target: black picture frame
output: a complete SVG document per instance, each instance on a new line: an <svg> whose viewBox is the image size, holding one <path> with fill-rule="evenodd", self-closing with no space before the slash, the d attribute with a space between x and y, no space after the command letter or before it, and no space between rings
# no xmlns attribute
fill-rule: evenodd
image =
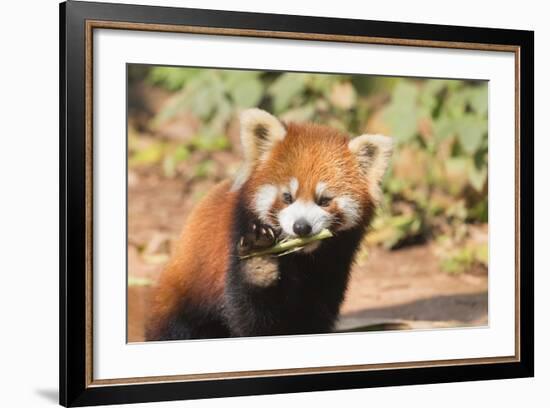
<svg viewBox="0 0 550 408"><path fill-rule="evenodd" d="M112 404L312 391L527 377L534 376L534 104L534 32L528 31L312 17L130 5L68 1L60 5L60 276L60 403L65 406ZM517 185L516 196L521 198L516 244L522 249L515 266L519 268L517 309L519 313L518 335L520 340L518 346L519 358L515 361L486 364L448 364L376 370L316 373L278 376L274 375L228 379L94 385L87 371L89 352L88 336L90 293L87 288L86 267L90 255L87 210L90 198L87 188L87 165L91 152L86 142L87 120L86 33L88 21L120 22L134 24L183 25L187 26L319 35L365 37L376 39L417 41L446 43L479 44L516 47L519 60L517 126L522 142L516 151Z"/></svg>

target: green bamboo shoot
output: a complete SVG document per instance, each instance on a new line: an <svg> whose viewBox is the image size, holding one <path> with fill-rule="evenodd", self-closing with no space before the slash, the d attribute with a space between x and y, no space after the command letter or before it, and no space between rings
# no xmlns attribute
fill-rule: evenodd
<svg viewBox="0 0 550 408"><path fill-rule="evenodd" d="M329 238L330 238L334 235L327 229L324 229L315 235L307 237L286 238L278 242L270 248L245 255L240 257L240 259L269 255L283 256L290 253L298 251L302 249L307 245L311 243Z"/></svg>

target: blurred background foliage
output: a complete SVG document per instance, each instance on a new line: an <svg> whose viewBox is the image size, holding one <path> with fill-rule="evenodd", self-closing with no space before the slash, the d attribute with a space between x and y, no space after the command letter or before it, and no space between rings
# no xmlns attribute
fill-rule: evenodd
<svg viewBox="0 0 550 408"><path fill-rule="evenodd" d="M405 245L429 242L435 246L441 261L441 268L450 273L459 273L475 265L487 265L488 179L488 82L480 81L405 78L376 76L227 70L131 65L129 69L129 130L128 134L129 168L136 171L157 171L167 178L179 178L185 183L209 180L215 182L233 175L239 164L238 111L251 107L259 107L273 113L285 121L312 121L336 127L353 136L365 133L380 133L393 136L396 146L391 167L384 181L384 199L358 260L368 256L368 245L378 245L388 249L397 249ZM206 191L198 190L193 198L198 200Z"/></svg>

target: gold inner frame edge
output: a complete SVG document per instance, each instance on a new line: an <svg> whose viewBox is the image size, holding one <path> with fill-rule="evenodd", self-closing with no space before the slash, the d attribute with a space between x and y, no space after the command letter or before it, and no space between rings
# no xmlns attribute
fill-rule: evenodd
<svg viewBox="0 0 550 408"><path fill-rule="evenodd" d="M520 46L510 45L392 38L260 30L173 25L94 20L87 20L85 27L85 105L85 150L86 154L85 195L86 199L85 208L86 223L85 228L85 262L86 310L85 381L86 387L95 387L152 383L161 383L185 381L201 381L272 376L284 376L329 373L446 366L453 365L488 364L517 362L521 360L520 349L520 184ZM321 41L438 48L473 50L514 53L515 61L515 242L515 354L511 356L422 361L295 368L177 375L99 379L93 379L93 171L93 29L115 29L137 31L182 33L194 34Z"/></svg>

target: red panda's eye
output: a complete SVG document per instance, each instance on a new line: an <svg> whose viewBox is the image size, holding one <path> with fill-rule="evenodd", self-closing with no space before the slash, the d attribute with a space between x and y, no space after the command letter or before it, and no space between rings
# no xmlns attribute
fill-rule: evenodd
<svg viewBox="0 0 550 408"><path fill-rule="evenodd" d="M322 197L318 199L318 205L322 207L326 207L330 205L332 198L330 197Z"/></svg>
<svg viewBox="0 0 550 408"><path fill-rule="evenodd" d="M292 195L290 193L286 192L282 194L283 202L287 204L291 204L293 201Z"/></svg>

